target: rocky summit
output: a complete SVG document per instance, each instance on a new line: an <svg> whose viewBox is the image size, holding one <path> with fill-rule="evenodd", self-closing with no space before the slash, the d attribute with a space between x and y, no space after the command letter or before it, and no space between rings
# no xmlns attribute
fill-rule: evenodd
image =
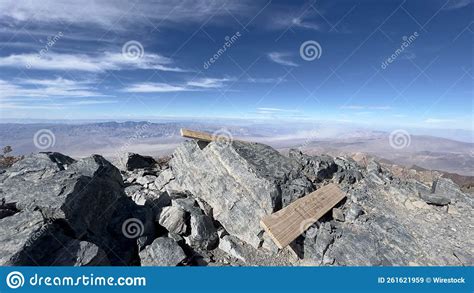
<svg viewBox="0 0 474 293"><path fill-rule="evenodd" d="M355 160L347 157L311 156L292 149L286 156L263 144L243 142L204 142L190 140L178 146L169 160L128 154L122 159L121 170L99 155L76 160L60 153L43 153L28 155L0 173L0 261L2 265L68 265L75 266L98 265L133 265L156 266L195 265L272 265L282 266L301 265L388 266L411 265L441 265L474 266L474 198L450 180L439 176L429 182L395 175L390 168L373 159ZM336 183L347 197L298 237L290 246L280 250L260 226L260 219L287 206L296 200L330 183Z"/></svg>

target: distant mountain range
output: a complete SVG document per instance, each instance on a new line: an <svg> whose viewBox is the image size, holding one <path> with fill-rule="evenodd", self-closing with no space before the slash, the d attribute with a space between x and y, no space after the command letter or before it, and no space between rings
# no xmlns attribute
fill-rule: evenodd
<svg viewBox="0 0 474 293"><path fill-rule="evenodd" d="M390 143L390 132L373 130L344 124L330 123L301 123L297 124L230 121L225 122L219 121L185 121L152 123L144 121L138 122L124 121L126 122L104 122L73 124L47 123L0 123L0 140L2 146L11 145L15 154L20 155L42 151L58 151L77 157L84 157L93 154L100 154L113 159L126 152L133 152L158 156L169 155L182 140L179 133L179 128L188 128L227 135L231 137L266 143L284 152L291 148L299 148L311 153L329 153L333 155L363 153L385 159L397 164L408 166L416 165L428 169L435 169L464 175L473 176L474 156L474 144L426 135L409 135L408 141L400 141L406 145L392 147Z"/></svg>

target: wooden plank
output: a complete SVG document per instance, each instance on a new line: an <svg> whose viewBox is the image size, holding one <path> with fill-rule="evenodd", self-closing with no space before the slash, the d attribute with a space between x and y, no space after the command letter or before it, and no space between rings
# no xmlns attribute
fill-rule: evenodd
<svg viewBox="0 0 474 293"><path fill-rule="evenodd" d="M230 134L226 135L225 136L225 132L221 133L224 135L214 135L209 133L197 131L181 128L180 131L182 137L190 138L195 139L202 141L208 142L215 141L227 142L232 141L236 141L240 142L249 143L246 141L238 140L233 138Z"/></svg>
<svg viewBox="0 0 474 293"><path fill-rule="evenodd" d="M198 140L210 142L216 140L216 136L214 136L211 134L204 132L195 131L187 129L181 128L180 131L182 137L190 138L194 139L198 139Z"/></svg>
<svg viewBox="0 0 474 293"><path fill-rule="evenodd" d="M331 183L295 201L288 206L270 215L265 216L261 219L260 223L264 230L268 233L279 248L284 248L305 231L344 198L345 194L339 189L337 185Z"/></svg>

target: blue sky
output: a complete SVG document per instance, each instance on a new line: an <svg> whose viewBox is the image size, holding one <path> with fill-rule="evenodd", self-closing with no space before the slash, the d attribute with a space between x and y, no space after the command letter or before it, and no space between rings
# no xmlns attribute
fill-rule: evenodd
<svg viewBox="0 0 474 293"><path fill-rule="evenodd" d="M62 1L1 1L0 5L0 114L2 119L147 119L163 117L182 117L262 119L343 121L373 125L410 125L418 127L473 129L473 0L382 1L378 0L310 1ZM300 49L307 40L313 43L317 54L304 55Z"/></svg>

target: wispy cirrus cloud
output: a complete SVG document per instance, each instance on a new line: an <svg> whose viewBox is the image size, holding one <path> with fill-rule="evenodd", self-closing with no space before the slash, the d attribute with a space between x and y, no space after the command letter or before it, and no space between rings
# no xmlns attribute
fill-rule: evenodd
<svg viewBox="0 0 474 293"><path fill-rule="evenodd" d="M0 80L0 99L23 98L43 98L51 97L55 98L62 97L94 97L105 96L102 93L95 91L93 86L92 81L76 81L65 79L59 77L55 79L22 79L11 81Z"/></svg>
<svg viewBox="0 0 474 293"><path fill-rule="evenodd" d="M283 26L287 26L292 28L297 27L295 28L300 28L312 30L317 31L323 31L323 28L321 24L319 24L315 21L311 21L307 19L306 20L304 16L301 16L297 17L289 18L281 20L280 21L280 25Z"/></svg>
<svg viewBox="0 0 474 293"><path fill-rule="evenodd" d="M256 77L258 78L249 77L246 81L250 83L280 83L286 81L288 81L283 77L272 78L262 77Z"/></svg>
<svg viewBox="0 0 474 293"><path fill-rule="evenodd" d="M281 65L288 66L296 67L299 66L299 65L289 59L291 56L292 55L288 53L278 52L271 52L267 55L270 60Z"/></svg>
<svg viewBox="0 0 474 293"><path fill-rule="evenodd" d="M247 0L243 1L185 0L151 1L104 0L100 1L91 0L75 1L66 1L44 0L42 1L0 1L0 20L6 20L16 22L33 21L37 23L53 23L83 25L94 25L106 28L112 27L115 29L127 27L134 27L152 22L158 25L180 22L218 21L223 16L227 16L229 12L235 15L246 15L255 8L252 2Z"/></svg>
<svg viewBox="0 0 474 293"><path fill-rule="evenodd" d="M226 83L234 79L226 78L203 78L199 79L196 79L181 83L172 84L166 83L149 82L132 84L132 85L123 89L121 91L136 93L169 93L176 92L197 91L208 90L222 88L226 85Z"/></svg>
<svg viewBox="0 0 474 293"><path fill-rule="evenodd" d="M54 79L18 79L11 81L0 80L0 108L5 109L30 109L34 110L47 109L58 109L68 107L94 105L115 103L118 101L111 98L110 94L109 96L95 90L95 82L91 80L84 80L76 81L58 77Z"/></svg>
<svg viewBox="0 0 474 293"><path fill-rule="evenodd" d="M275 108L269 107L261 107L256 109L257 114L274 114L293 113L299 113L302 111L290 109Z"/></svg>
<svg viewBox="0 0 474 293"><path fill-rule="evenodd" d="M390 110L393 108L389 106L377 105L344 105L340 107L340 109L355 110Z"/></svg>
<svg viewBox="0 0 474 293"><path fill-rule="evenodd" d="M146 82L144 83L136 83L130 86L123 89L122 91L126 92L137 93L167 93L176 92L188 91L192 90L188 88L185 86L168 84L166 83Z"/></svg>
<svg viewBox="0 0 474 293"><path fill-rule="evenodd" d="M235 80L236 79L230 78L200 78L202 79L197 79L190 81L186 82L187 86L201 88L222 88L225 84L227 82Z"/></svg>
<svg viewBox="0 0 474 293"><path fill-rule="evenodd" d="M442 9L443 10L454 10L466 7L467 6L474 3L474 0L449 0L449 4L448 2Z"/></svg>
<svg viewBox="0 0 474 293"><path fill-rule="evenodd" d="M457 120L451 119L447 119L433 118L429 118L427 119L426 119L422 122L429 124L437 124L448 123L456 121Z"/></svg>
<svg viewBox="0 0 474 293"><path fill-rule="evenodd" d="M74 107L95 105L106 104L113 104L119 102L116 100L92 100L88 100L76 101L48 102L39 104L33 104L30 102L19 101L17 102L4 102L0 100L0 107L3 109L16 109L23 110L21 109L36 110L58 110L66 108Z"/></svg>
<svg viewBox="0 0 474 293"><path fill-rule="evenodd" d="M0 67L27 68L38 70L58 70L77 71L100 72L116 70L139 69L150 69L163 71L186 72L187 70L177 67L172 66L172 59L157 54L149 53L145 53L143 57L138 59L131 59L120 53L114 53L108 52L94 56L82 54L60 54L52 52L41 56L37 54L14 54L0 58Z"/></svg>

